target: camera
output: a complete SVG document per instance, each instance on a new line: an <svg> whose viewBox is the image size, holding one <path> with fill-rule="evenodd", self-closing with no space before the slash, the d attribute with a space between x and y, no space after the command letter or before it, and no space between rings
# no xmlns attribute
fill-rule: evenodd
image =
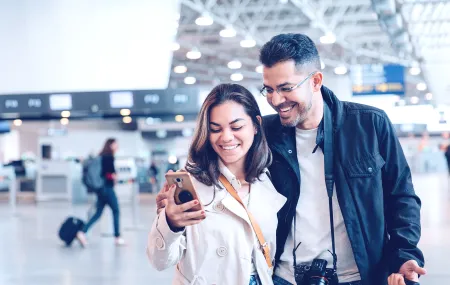
<svg viewBox="0 0 450 285"><path fill-rule="evenodd" d="M194 198L192 194L189 191L185 190L181 190L178 195L178 199L179 199L181 203L186 203L191 201L195 199Z"/></svg>
<svg viewBox="0 0 450 285"><path fill-rule="evenodd" d="M305 264L296 265L294 268L295 272L295 280L297 285L338 285L338 281L337 274L335 269L326 267L328 262L322 259L314 259L311 265Z"/></svg>

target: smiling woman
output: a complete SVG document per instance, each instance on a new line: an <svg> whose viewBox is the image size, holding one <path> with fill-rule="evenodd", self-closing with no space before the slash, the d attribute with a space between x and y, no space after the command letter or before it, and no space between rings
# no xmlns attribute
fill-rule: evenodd
<svg viewBox="0 0 450 285"><path fill-rule="evenodd" d="M275 256L276 240L277 214L287 199L275 190L266 172L272 158L261 124L261 114L254 96L245 88L236 84L221 84L214 88L206 98L201 108L193 141L190 148L186 171L190 173L198 199L178 205L174 202L175 188L163 188L157 196L166 195L167 202L156 218L149 236L147 252L151 263L160 270L177 265L173 284L221 284L228 285L241 284L272 285L273 266L272 261ZM191 210L200 205L202 210Z"/></svg>

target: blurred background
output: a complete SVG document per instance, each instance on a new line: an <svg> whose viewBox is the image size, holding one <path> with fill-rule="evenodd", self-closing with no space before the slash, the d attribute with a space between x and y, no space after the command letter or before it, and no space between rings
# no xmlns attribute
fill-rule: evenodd
<svg viewBox="0 0 450 285"><path fill-rule="evenodd" d="M164 174L169 169L176 170L184 166L198 111L208 92L218 83L235 82L243 85L254 94L264 115L274 112L259 91L262 86L262 67L257 60L260 47L273 36L282 33L305 33L315 42L321 55L324 84L335 92L339 99L372 105L385 110L394 125L413 173L416 190L422 200L422 239L420 245L425 254L428 273L420 284L431 285L443 284L450 276L446 266L446 258L450 253L450 207L449 171L446 154L450 138L450 0L102 0L93 1L23 0L0 0L0 177L0 284L170 284L173 269L160 273L151 268L145 257L146 236L155 216L154 198L164 181ZM116 248L113 243L110 211L106 210L99 224L89 233L90 245L84 250L75 243L71 248L64 247L56 233L66 216L74 215L86 220L95 198L81 183L83 164L89 156L97 155L108 137L116 137L119 147L115 162L118 175L116 191L121 206L123 235L127 242L127 247Z"/></svg>

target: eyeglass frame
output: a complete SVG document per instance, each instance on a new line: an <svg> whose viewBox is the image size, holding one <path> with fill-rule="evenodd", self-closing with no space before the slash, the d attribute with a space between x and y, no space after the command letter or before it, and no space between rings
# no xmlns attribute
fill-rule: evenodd
<svg viewBox="0 0 450 285"><path fill-rule="evenodd" d="M316 71L312 71L307 77L297 84L291 87L278 87L275 89L270 93L268 92L267 87L268 86L263 86L260 90L260 94L265 97L268 97L268 94L272 95L275 90L280 96L285 96L281 93L288 93L298 88L309 79L318 72ZM281 91L280 88L285 88L286 90ZM265 90L265 95L264 93Z"/></svg>

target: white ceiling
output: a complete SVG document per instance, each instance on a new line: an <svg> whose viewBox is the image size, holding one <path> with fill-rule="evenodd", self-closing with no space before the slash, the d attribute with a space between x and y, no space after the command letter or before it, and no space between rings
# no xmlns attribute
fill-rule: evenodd
<svg viewBox="0 0 450 285"><path fill-rule="evenodd" d="M414 87L425 78L430 89L440 97L442 93L441 87L434 83L432 68L429 67L431 63L441 65L439 72L444 77L447 73L441 68L449 68L436 54L436 50L444 50L441 55L446 55L446 60L450 62L450 56L445 52L450 46L450 1L420 0L304 0L180 0L181 6L177 40L181 47L174 53L173 66L184 64L189 70L184 74L171 73L171 85L184 85L183 80L186 76L195 76L198 84L213 85L223 81L230 81L230 75L234 72L240 72L244 77L243 84L258 87L261 83L261 75L254 71L259 64L258 59L259 48L274 35L281 33L304 33L310 36L316 43L326 68L333 68L342 64L346 65L370 63L397 63L409 66L416 62L423 67L424 72L417 76L408 75L406 79L408 83L407 92L409 96L418 95L422 96L427 91L419 93ZM389 31L390 27L380 24L382 15L374 10L374 2L383 2L394 7L394 13L400 16L406 31L405 39L413 48L403 49L398 46ZM194 21L205 12L215 21L211 26L197 26ZM223 38L219 36L221 30L231 24L238 34L233 38ZM319 38L327 33L333 33L336 37L336 43L329 45L321 44ZM186 58L186 53L194 47L203 53L201 59L191 60ZM230 70L226 64L234 58L242 62L242 68L236 71ZM256 46L251 48L242 48L239 43L244 38L253 38L256 42Z"/></svg>

